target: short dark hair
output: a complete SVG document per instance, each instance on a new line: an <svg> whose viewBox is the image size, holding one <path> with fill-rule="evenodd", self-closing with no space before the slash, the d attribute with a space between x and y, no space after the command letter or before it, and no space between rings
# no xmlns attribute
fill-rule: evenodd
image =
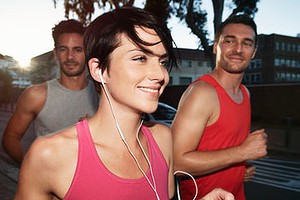
<svg viewBox="0 0 300 200"><path fill-rule="evenodd" d="M169 60L167 68L170 72L173 66L177 67L176 59L173 50L173 40L169 30L164 22L163 22L147 11L134 7L122 7L103 14L98 17L88 26L84 36L85 58L87 63L92 58L97 58L99 61L99 66L101 66L103 71L107 68L109 72L110 59L110 55L120 44L120 35L125 34L137 45L144 51L150 53L145 46L150 46L158 44L156 43L152 44L142 40L137 34L136 27L143 27L153 29L159 37L167 53ZM97 91L100 91L100 84L94 81Z"/></svg>
<svg viewBox="0 0 300 200"><path fill-rule="evenodd" d="M68 33L77 33L83 36L85 31L85 28L82 23L76 20L72 19L68 20L65 20L60 22L52 28L52 36L54 40L54 46L57 47L57 45L58 39L61 34Z"/></svg>
<svg viewBox="0 0 300 200"><path fill-rule="evenodd" d="M225 21L220 24L216 32L215 37L215 42L218 42L220 38L220 34L221 35L223 30L226 25L231 24L243 24L251 27L253 30L255 34L255 45L257 45L257 28L256 24L252 18L248 15L244 14L238 14L240 15L235 15L228 17Z"/></svg>

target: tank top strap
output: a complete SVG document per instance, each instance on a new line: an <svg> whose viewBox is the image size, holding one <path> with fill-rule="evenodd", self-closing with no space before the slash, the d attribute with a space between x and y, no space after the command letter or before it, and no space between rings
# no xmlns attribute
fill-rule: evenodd
<svg viewBox="0 0 300 200"><path fill-rule="evenodd" d="M240 87L241 90L245 99L246 99L248 102L250 98L245 85L241 84Z"/></svg>
<svg viewBox="0 0 300 200"><path fill-rule="evenodd" d="M219 83L210 75L208 74L206 74L202 76L197 79L199 82L199 80L209 83L214 87L221 87Z"/></svg>
<svg viewBox="0 0 300 200"><path fill-rule="evenodd" d="M82 150L78 152L80 152L85 150L87 148L82 148L82 147L90 144L92 140L88 126L87 119L82 119L84 120L81 120L76 123L76 127L78 139L79 149Z"/></svg>
<svg viewBox="0 0 300 200"><path fill-rule="evenodd" d="M154 146L158 147L155 141L151 132L148 127L147 127L143 125L141 128L143 134L146 138L147 142L149 142L150 145L148 146L151 146L156 145Z"/></svg>
<svg viewBox="0 0 300 200"><path fill-rule="evenodd" d="M229 96L225 90L218 82L215 78L208 74L207 74L200 77L196 80L194 81L200 81L200 80L208 83L215 88L218 94L219 98L227 98L233 101L231 97ZM245 86L241 84L239 87L242 92L244 98L243 102L249 102L249 95ZM221 97L220 94L223 94Z"/></svg>

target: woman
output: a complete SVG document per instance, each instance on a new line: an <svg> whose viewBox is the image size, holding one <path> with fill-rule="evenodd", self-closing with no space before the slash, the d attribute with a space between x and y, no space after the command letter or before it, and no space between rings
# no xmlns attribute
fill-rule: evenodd
<svg viewBox="0 0 300 200"><path fill-rule="evenodd" d="M149 13L137 8L122 8L103 14L92 22L87 29L84 37L86 58L90 73L100 97L100 105L96 113L92 118L83 120L77 123L75 127L70 127L56 134L39 139L34 142L25 158L21 168L20 181L16 199L130 199L171 199L174 193L174 183L172 145L171 133L168 127L160 124L145 123L141 119L142 114L154 112L157 108L159 98L167 84L169 80L168 70L175 62L172 45L172 38L166 26Z"/></svg>

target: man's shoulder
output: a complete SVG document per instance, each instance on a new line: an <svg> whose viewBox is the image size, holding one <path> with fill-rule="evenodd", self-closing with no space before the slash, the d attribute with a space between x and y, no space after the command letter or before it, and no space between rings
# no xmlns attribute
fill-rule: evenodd
<svg viewBox="0 0 300 200"><path fill-rule="evenodd" d="M207 82L203 80L199 80L197 81L192 83L187 89L186 93L193 96L195 95L198 96L200 95L201 97L208 96L214 96L216 95L216 91L214 86Z"/></svg>
<svg viewBox="0 0 300 200"><path fill-rule="evenodd" d="M39 84L30 86L23 91L19 98L18 103L19 104L26 105L27 108L31 108L34 110L40 110L40 109L44 104L46 100L47 92L47 85L46 83L43 83Z"/></svg>
<svg viewBox="0 0 300 200"><path fill-rule="evenodd" d="M25 89L23 93L27 93L31 94L31 93L35 94L37 93L46 92L47 90L47 82L42 82L44 83L35 84L30 86Z"/></svg>
<svg viewBox="0 0 300 200"><path fill-rule="evenodd" d="M32 100L36 99L37 100L45 99L47 94L47 83L43 83L39 84L33 85L25 89L22 95L23 95L31 99Z"/></svg>

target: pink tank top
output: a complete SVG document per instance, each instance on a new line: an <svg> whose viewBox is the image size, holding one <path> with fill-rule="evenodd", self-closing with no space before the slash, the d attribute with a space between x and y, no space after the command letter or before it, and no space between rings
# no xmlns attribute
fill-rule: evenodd
<svg viewBox="0 0 300 200"><path fill-rule="evenodd" d="M243 84L240 88L243 94L243 102L239 103L234 102L218 82L210 75L204 75L195 81L201 80L210 83L215 89L219 98L220 108L220 116L216 122L205 129L201 140L198 146L198 150L213 150L222 149L239 145L241 144L250 132L251 115L250 100L247 92ZM220 187L228 191L232 192L237 200L245 200L244 191L244 186L243 184L245 168L244 163L240 163L228 168L196 179L199 190L199 198L204 196L208 192L217 187ZM181 182L181 194L183 200L191 200L195 193L194 184L189 180Z"/></svg>
<svg viewBox="0 0 300 200"><path fill-rule="evenodd" d="M108 200L118 200L122 199L127 200L139 200L144 199L155 200L156 196L154 192L145 177L134 179L125 179L117 176L111 172L105 167L97 153L90 133L87 120L76 123L79 145L78 160L76 170L70 187L63 200L97 200L101 199ZM166 162L150 131L147 127L142 126L142 132L147 140L149 156L149 159L151 163L156 184L157 191L159 195L160 199L164 200L168 199L168 167ZM149 169L146 173L152 183L152 181ZM125 168L131 166L124 166Z"/></svg>

